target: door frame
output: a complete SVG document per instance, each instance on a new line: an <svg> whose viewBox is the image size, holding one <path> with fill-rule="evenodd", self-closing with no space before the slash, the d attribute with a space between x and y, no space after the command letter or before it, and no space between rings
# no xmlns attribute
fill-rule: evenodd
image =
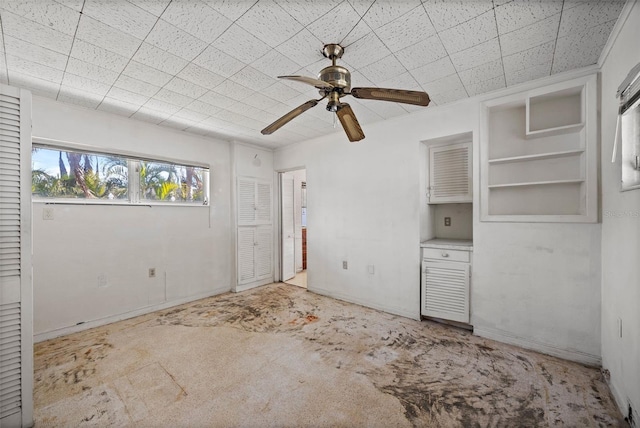
<svg viewBox="0 0 640 428"><path fill-rule="evenodd" d="M277 191L274 192L274 204L276 204L277 210L277 220L274 224L274 253L275 257L274 264L274 282L283 282L282 266L283 260L282 253L283 249L282 242L282 218L283 216L281 203L282 199L282 177L284 173L300 170L307 170L305 165L283 169L274 170L274 182L277 183Z"/></svg>

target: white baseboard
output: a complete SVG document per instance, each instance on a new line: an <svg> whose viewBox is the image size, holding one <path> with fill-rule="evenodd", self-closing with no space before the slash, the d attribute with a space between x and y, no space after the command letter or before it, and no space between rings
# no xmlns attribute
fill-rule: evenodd
<svg viewBox="0 0 640 428"><path fill-rule="evenodd" d="M351 295L340 293L321 288L308 286L308 291L328 297L371 308L396 315L416 320L420 320L419 307L416 307L416 312L411 312L404 309L387 305L381 305L377 303Z"/></svg>
<svg viewBox="0 0 640 428"><path fill-rule="evenodd" d="M600 356L584 352L578 350L561 348L553 345L526 338L520 337L512 333L496 329L477 327L474 326L473 334L482 337L518 346L545 354L580 363L592 366L600 367L602 364L602 360Z"/></svg>
<svg viewBox="0 0 640 428"><path fill-rule="evenodd" d="M132 318L150 313L156 311L165 309L220 294L231 291L229 287L221 287L216 289L184 298L169 301L154 305L146 306L132 311L92 320L75 325L56 329L40 333L34 334L34 343L43 341L70 334L101 326L126 319Z"/></svg>
<svg viewBox="0 0 640 428"><path fill-rule="evenodd" d="M273 278L269 278L263 280L250 283L246 284L238 285L231 291L236 292L241 292L246 291L250 289L273 283Z"/></svg>

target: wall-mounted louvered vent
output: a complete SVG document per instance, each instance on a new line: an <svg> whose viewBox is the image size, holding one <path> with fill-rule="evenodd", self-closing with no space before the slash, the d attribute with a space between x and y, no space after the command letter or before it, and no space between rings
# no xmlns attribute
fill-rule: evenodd
<svg viewBox="0 0 640 428"><path fill-rule="evenodd" d="M428 316L467 323L469 322L469 265L465 263L445 262L428 262L423 269L423 303L422 314Z"/></svg>
<svg viewBox="0 0 640 428"><path fill-rule="evenodd" d="M452 145L431 147L429 151L430 163L429 178L430 176L429 191L429 203L462 202L472 202L471 171L471 143L461 143Z"/></svg>
<svg viewBox="0 0 640 428"><path fill-rule="evenodd" d="M29 200L30 188L30 171L21 172L23 165L28 164L28 155L30 151L30 114L22 114L24 108L23 103L24 91L0 85L0 427L28 425L31 418L30 397L26 406L24 396L29 397L31 393L30 383L25 383L25 373L29 380L32 368L31 355L25 355L24 349L29 349L31 337L31 327L23 325L22 300L30 301L26 290L30 290L27 270L23 271L23 264L30 251L23 227L29 228L30 222ZM26 105L30 105L30 97ZM24 418L25 409L27 414Z"/></svg>

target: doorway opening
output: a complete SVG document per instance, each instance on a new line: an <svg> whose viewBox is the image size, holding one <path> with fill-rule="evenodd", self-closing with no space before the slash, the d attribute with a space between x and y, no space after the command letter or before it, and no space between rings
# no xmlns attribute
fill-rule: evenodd
<svg viewBox="0 0 640 428"><path fill-rule="evenodd" d="M281 272L282 282L305 288L307 287L307 259L306 255L307 245L307 220L306 168L280 173L281 231Z"/></svg>

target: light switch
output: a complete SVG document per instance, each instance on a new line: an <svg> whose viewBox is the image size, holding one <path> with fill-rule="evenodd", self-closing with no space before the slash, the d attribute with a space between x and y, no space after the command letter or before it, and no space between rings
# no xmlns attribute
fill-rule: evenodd
<svg viewBox="0 0 640 428"><path fill-rule="evenodd" d="M451 226L451 217L445 217L444 220L444 225L447 226Z"/></svg>

